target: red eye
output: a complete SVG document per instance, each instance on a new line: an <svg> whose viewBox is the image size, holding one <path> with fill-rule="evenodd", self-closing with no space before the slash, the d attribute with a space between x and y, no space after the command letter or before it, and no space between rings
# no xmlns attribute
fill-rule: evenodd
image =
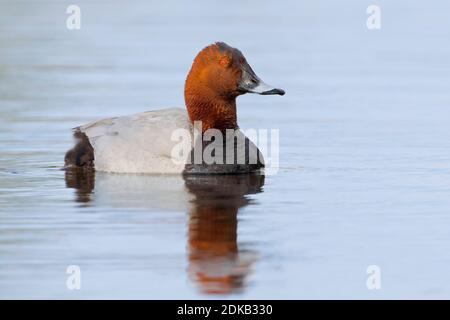
<svg viewBox="0 0 450 320"><path fill-rule="evenodd" d="M230 62L231 62L229 58L227 57L223 57L219 60L219 64L224 67L225 67L229 66Z"/></svg>

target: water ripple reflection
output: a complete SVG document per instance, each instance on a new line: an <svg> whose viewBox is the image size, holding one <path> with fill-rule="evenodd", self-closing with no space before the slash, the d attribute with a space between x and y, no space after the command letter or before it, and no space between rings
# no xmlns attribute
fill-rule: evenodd
<svg viewBox="0 0 450 320"><path fill-rule="evenodd" d="M187 252L188 258L188 275L203 294L228 294L242 291L245 287L247 279L258 256L258 252L251 249L241 249L238 240L238 221L237 216L240 209L252 202L247 196L251 194L261 193L264 182L264 175L239 175L187 176L183 177L187 195L180 201L185 203L185 207L188 214ZM84 204L109 199L110 205L114 206L115 201L122 204L121 196L128 199L133 195L133 203L137 204L148 198L149 193L156 195L151 198L151 207L157 206L162 207L167 206L166 199L157 195L160 188L161 194L168 190L163 189L160 182L164 179L173 180L172 184L178 182L182 178L176 177L171 177L132 175L123 175L96 173L92 170L79 169L73 168L65 172L66 187L76 189L75 202Z"/></svg>

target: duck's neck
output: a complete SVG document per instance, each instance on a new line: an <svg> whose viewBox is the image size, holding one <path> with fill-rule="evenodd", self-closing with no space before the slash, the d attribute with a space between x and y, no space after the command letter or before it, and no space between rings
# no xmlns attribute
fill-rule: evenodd
<svg viewBox="0 0 450 320"><path fill-rule="evenodd" d="M204 132L209 129L217 129L225 132L226 129L234 129L238 128L237 124L236 107L236 97L228 98L211 97L203 95L193 94L186 92L185 99L187 109L189 117L192 123L196 121L201 121L202 131Z"/></svg>

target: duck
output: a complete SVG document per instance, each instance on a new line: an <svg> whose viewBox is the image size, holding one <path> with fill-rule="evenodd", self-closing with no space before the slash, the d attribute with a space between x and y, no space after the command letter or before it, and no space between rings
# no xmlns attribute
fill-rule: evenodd
<svg viewBox="0 0 450 320"><path fill-rule="evenodd" d="M237 121L237 111L236 100L238 96L248 93L263 95L285 95L285 90L267 85L255 73L248 63L241 51L223 42L216 42L201 50L195 58L185 81L184 95L186 108L170 108L143 112L131 115L102 119L73 128L73 134L76 141L75 146L65 154L65 168L80 168L113 173L187 174L231 174L250 173L263 170L265 161L256 146L240 131ZM218 149L212 152L226 160L227 153L226 144L231 142L234 152L241 150L247 151L244 161L238 162L234 154L231 163L226 161L209 162L204 159L195 162L195 148L200 137L200 146L202 150L212 143L218 142L216 134L227 133L231 130L235 136L227 134L223 141L223 153ZM181 142L174 138L174 132L184 132L188 136L189 144L184 143L181 150L185 152L174 152ZM210 131L214 133L209 139L204 139ZM253 148L257 152L250 152Z"/></svg>

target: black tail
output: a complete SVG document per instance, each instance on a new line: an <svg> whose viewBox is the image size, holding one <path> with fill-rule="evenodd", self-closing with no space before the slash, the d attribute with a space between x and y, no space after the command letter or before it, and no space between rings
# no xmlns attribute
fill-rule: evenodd
<svg viewBox="0 0 450 320"><path fill-rule="evenodd" d="M77 142L75 146L65 154L65 167L85 167L94 168L94 150L92 146L89 141L88 137L82 132L77 129L74 133L74 137L76 138Z"/></svg>

